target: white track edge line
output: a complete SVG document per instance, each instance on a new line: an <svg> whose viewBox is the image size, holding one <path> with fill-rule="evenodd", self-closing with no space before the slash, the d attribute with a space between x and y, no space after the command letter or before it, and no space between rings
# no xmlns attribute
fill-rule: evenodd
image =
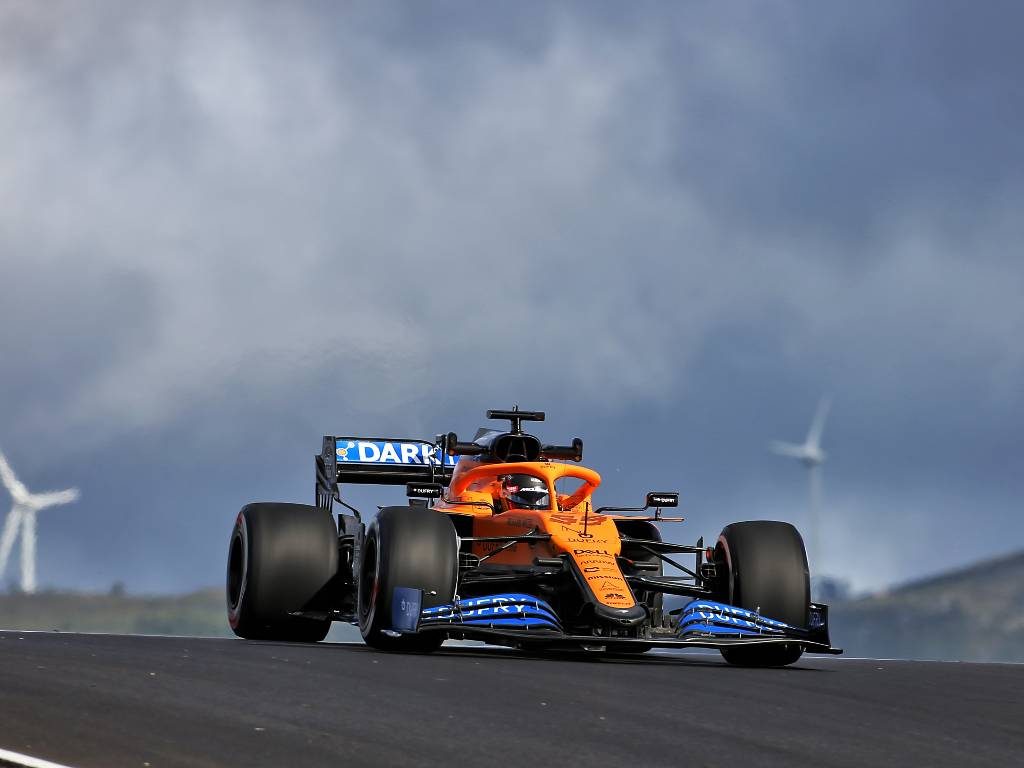
<svg viewBox="0 0 1024 768"><path fill-rule="evenodd" d="M17 766L20 768L68 768L70 767L43 759L6 750L0 748L0 766Z"/></svg>

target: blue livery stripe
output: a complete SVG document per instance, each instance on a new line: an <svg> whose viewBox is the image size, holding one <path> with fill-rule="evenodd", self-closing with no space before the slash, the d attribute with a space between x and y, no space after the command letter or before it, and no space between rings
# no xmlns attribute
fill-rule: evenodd
<svg viewBox="0 0 1024 768"><path fill-rule="evenodd" d="M556 624L546 620L536 620L525 618L521 619L515 618L502 617L486 619L484 618L468 619L458 622L462 626L473 626L533 629L549 629L558 630L561 628Z"/></svg>
<svg viewBox="0 0 1024 768"><path fill-rule="evenodd" d="M532 595L512 593L464 599L452 604L424 609L421 613L420 624L445 624L529 629L540 628L560 630L560 622L551 607L544 601Z"/></svg>
<svg viewBox="0 0 1024 768"><path fill-rule="evenodd" d="M696 635L735 636L758 636L763 634L755 630L737 627L726 627L717 625L696 623L687 627L685 631L679 631L679 636Z"/></svg>
<svg viewBox="0 0 1024 768"><path fill-rule="evenodd" d="M698 634L707 635L758 635L781 636L798 629L785 623L742 608L712 601L698 599L690 602L683 608L677 625L677 634L681 636Z"/></svg>

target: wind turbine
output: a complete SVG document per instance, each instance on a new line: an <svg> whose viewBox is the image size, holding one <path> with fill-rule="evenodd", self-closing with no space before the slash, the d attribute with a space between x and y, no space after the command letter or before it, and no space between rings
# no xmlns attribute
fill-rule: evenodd
<svg viewBox="0 0 1024 768"><path fill-rule="evenodd" d="M821 480L818 467L825 462L826 454L821 448L821 439L831 402L830 398L822 397L819 401L815 415L805 441L801 444L773 441L770 448L773 453L800 460L808 469L809 477L810 510L811 520L811 557L820 558L820 535L819 531L821 496Z"/></svg>
<svg viewBox="0 0 1024 768"><path fill-rule="evenodd" d="M76 501L79 497L78 489L33 494L18 480L2 452L0 452L0 479L12 497L13 505L7 516L3 531L0 535L0 576L5 571L10 552L20 529L21 537L21 589L27 593L33 593L36 588L36 514L46 508Z"/></svg>

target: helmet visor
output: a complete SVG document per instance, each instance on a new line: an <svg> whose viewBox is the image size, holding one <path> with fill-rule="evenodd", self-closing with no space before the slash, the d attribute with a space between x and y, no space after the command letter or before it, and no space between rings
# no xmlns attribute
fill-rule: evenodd
<svg viewBox="0 0 1024 768"><path fill-rule="evenodd" d="M504 495L513 506L530 509L543 509L550 507L550 495L546 483L539 478L526 475L513 475L506 479L503 486Z"/></svg>

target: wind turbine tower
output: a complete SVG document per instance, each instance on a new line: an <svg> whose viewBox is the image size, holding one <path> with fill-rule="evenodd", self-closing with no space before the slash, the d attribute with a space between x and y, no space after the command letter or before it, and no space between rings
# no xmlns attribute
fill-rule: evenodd
<svg viewBox="0 0 1024 768"><path fill-rule="evenodd" d="M0 452L0 479L10 494L13 504L7 516L0 540L0 577L4 573L12 547L20 531L21 539L21 589L27 593L33 593L36 588L36 514L46 508L76 501L79 497L78 489L33 494L18 480L2 452Z"/></svg>
<svg viewBox="0 0 1024 768"><path fill-rule="evenodd" d="M808 469L809 483L811 542L811 558L819 560L815 566L820 566L821 551L820 546L821 486L820 467L827 457L821 446L821 439L831 403L830 397L822 397L819 401L816 412L805 441L801 444L773 441L770 447L772 452L779 455L800 460Z"/></svg>

